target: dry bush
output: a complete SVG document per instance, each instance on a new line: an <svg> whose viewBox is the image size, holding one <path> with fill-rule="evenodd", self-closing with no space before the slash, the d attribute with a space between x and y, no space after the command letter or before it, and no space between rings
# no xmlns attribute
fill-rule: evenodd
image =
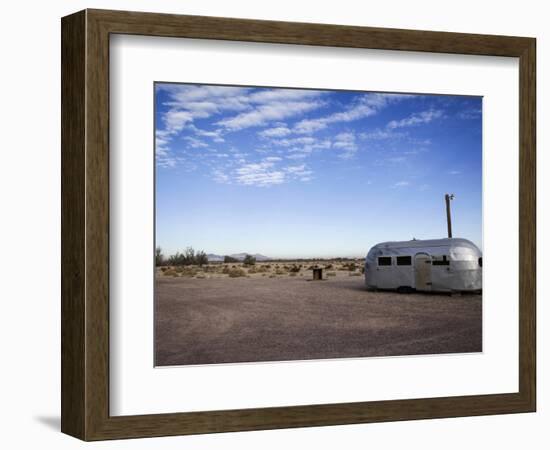
<svg viewBox="0 0 550 450"><path fill-rule="evenodd" d="M168 276L177 277L178 275L178 273L173 269L171 268L163 272L164 276Z"/></svg>
<svg viewBox="0 0 550 450"><path fill-rule="evenodd" d="M327 277L331 277L336 276L336 272L327 272L326 275Z"/></svg>
<svg viewBox="0 0 550 450"><path fill-rule="evenodd" d="M288 270L292 273L297 273L301 271L302 265L292 265Z"/></svg>
<svg viewBox="0 0 550 450"><path fill-rule="evenodd" d="M288 272L282 268L276 268L275 273L277 275L284 275Z"/></svg>
<svg viewBox="0 0 550 450"><path fill-rule="evenodd" d="M351 271L355 271L357 268L357 264L354 262L347 262L349 263L344 263L337 269L340 270L344 271L346 270Z"/></svg>
<svg viewBox="0 0 550 450"><path fill-rule="evenodd" d="M181 274L181 276L192 277L198 274L198 269L193 267L191 267L185 266L187 267L182 267L179 271Z"/></svg>
<svg viewBox="0 0 550 450"><path fill-rule="evenodd" d="M360 276L363 275L359 272L349 272L349 276Z"/></svg>
<svg viewBox="0 0 550 450"><path fill-rule="evenodd" d="M232 267L228 273L229 277L235 278L238 277L242 277L246 276L246 272L243 269L236 267L233 268Z"/></svg>
<svg viewBox="0 0 550 450"><path fill-rule="evenodd" d="M333 269L333 264L326 264L325 266L324 264L324 269L327 270Z"/></svg>

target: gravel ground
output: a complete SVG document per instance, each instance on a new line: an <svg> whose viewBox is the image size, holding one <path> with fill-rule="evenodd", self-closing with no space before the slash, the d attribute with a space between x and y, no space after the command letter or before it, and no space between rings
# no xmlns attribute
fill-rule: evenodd
<svg viewBox="0 0 550 450"><path fill-rule="evenodd" d="M202 279L157 277L156 284L155 326L155 362L157 366L265 361L273 361L403 355L478 352L482 351L482 306L481 295L400 294L392 292L369 292L365 290L362 277L335 278L322 281L308 281L303 278L222 278Z"/></svg>

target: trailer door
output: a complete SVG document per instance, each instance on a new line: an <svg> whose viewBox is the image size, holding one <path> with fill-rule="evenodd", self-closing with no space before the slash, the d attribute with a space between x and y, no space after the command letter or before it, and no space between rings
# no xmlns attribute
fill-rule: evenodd
<svg viewBox="0 0 550 450"><path fill-rule="evenodd" d="M415 286L417 290L424 291L430 291L432 287L432 281L431 272L432 264L431 258L428 254L424 253L419 253L415 255L414 271L415 269Z"/></svg>

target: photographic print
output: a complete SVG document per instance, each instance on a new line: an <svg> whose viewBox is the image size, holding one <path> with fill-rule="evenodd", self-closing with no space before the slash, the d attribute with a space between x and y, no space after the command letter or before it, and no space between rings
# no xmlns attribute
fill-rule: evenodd
<svg viewBox="0 0 550 450"><path fill-rule="evenodd" d="M482 97L472 96L198 84L158 82L154 84L155 120L155 366L168 366L482 352Z"/></svg>

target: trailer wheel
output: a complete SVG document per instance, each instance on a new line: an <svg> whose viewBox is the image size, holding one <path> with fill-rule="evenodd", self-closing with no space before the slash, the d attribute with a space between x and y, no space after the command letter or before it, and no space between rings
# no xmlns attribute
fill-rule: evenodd
<svg viewBox="0 0 550 450"><path fill-rule="evenodd" d="M397 292L401 294L409 294L415 291L414 290L412 287L408 286L400 286L399 288L398 286Z"/></svg>

